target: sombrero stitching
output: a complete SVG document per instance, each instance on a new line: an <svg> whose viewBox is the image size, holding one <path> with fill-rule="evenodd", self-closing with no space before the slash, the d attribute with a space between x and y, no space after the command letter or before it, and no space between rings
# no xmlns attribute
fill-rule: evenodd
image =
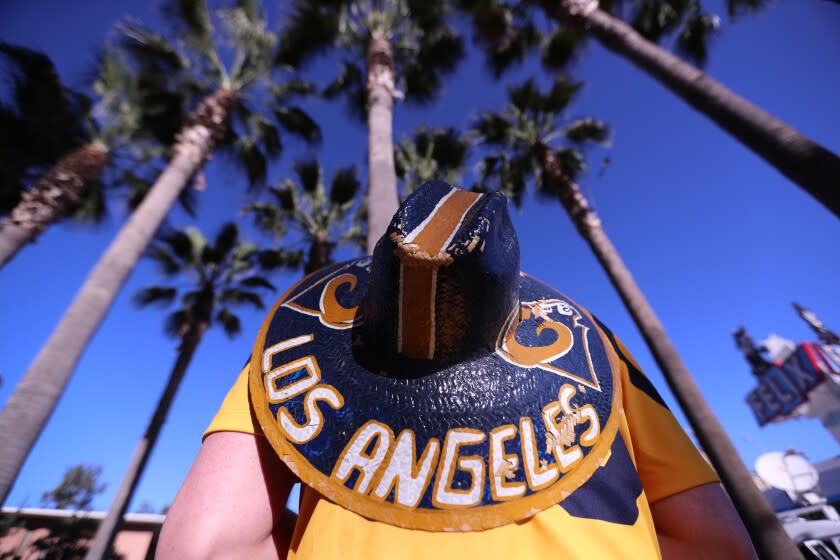
<svg viewBox="0 0 840 560"><path fill-rule="evenodd" d="M564 500L606 462L618 427L621 396L614 353L592 317L564 294L518 271L519 249L503 196L464 192L438 181L421 186L399 209L373 256L325 268L303 279L278 300L263 325L254 348L249 384L253 407L265 435L286 465L305 483L338 504L368 518L407 528L437 531L468 531L486 529L523 519Z"/></svg>

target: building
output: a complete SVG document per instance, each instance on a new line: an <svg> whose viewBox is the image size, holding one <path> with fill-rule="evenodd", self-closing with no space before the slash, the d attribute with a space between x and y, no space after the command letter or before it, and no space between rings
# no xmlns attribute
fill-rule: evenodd
<svg viewBox="0 0 840 560"><path fill-rule="evenodd" d="M96 529L105 516L105 512L89 512L49 509L4 507L0 516L0 558L31 560L46 558L83 558L94 537ZM117 534L114 543L115 558L122 560L152 560L158 535L165 516L160 514L130 513L125 515L123 526Z"/></svg>

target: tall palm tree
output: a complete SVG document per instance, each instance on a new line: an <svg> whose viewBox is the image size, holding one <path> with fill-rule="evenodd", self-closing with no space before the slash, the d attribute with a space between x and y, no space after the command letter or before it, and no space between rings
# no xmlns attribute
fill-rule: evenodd
<svg viewBox="0 0 840 560"><path fill-rule="evenodd" d="M165 388L147 427L136 448L107 516L99 528L92 546L86 557L89 560L99 560L105 556L111 545L171 407L180 384L194 354L207 330L218 323L229 337L234 337L241 332L240 320L233 312L232 307L245 304L261 309L265 308L261 295L262 291L274 291L274 286L264 277L258 274L258 248L254 244L240 242L238 227L230 221L222 227L211 244L196 228L180 230L161 236L159 241L153 244L149 255L158 265L168 284L145 288L135 295L134 302L141 307L150 305L167 306L177 301L179 307L166 318L165 333L179 341L177 356Z"/></svg>
<svg viewBox="0 0 840 560"><path fill-rule="evenodd" d="M14 105L0 105L0 151L7 155L1 163L0 214L9 214L0 220L0 268L13 258L21 248L34 241L46 228L68 217L81 222L98 222L105 216L105 187L122 190L131 209L139 205L159 172L157 162L175 138L162 142L147 133L165 124L173 116L142 85L121 54L112 49L105 49L98 58L91 86L94 101L63 87L49 57L29 49L0 43L0 52L15 63L19 71L14 79ZM186 211L192 214L194 201L190 191L184 190L178 200Z"/></svg>
<svg viewBox="0 0 840 560"><path fill-rule="evenodd" d="M361 187L355 166L338 168L333 175L328 192L325 186L322 166L315 161L299 161L293 166L299 181L287 178L278 186L269 188L270 201L254 203L245 208L244 212L253 216L255 226L278 239L286 239L290 235L294 242L305 245L304 273L308 274L333 263L333 252L340 244L348 244L364 250L366 238L365 208L363 202L358 202L357 195ZM288 251L284 248L273 251L263 251L260 256L264 264L266 260L277 260L273 253L280 252L280 261Z"/></svg>
<svg viewBox="0 0 840 560"><path fill-rule="evenodd" d="M559 78L545 94L531 80L509 90L510 106L501 113L481 113L472 127L480 144L499 150L485 157L481 184L488 188L497 187L512 194L517 201L532 177L542 194L555 198L561 203L581 235L595 254L634 320L703 447L722 480L751 535L761 558L798 558L798 552L780 524L769 504L757 488L728 436L713 413L669 338L663 326L603 229L601 222L576 183L576 178L585 168L585 159L578 147L590 142L603 142L607 136L607 127L601 122L588 117L566 123L563 113L580 88L580 84ZM566 141L557 148L556 143L561 139Z"/></svg>
<svg viewBox="0 0 840 560"><path fill-rule="evenodd" d="M574 58L587 37L593 37L605 47L637 66L718 125L808 193L835 215L840 217L840 157L777 118L738 95L694 66L657 45L655 42L677 32L677 50L696 62L704 62L707 55L707 39L717 25L715 17L698 9L699 3L668 0L605 1L591 0L540 0L543 12L559 25L547 39L540 36L531 8L534 3L518 3L512 6L495 0L460 0L460 4L472 12L475 34L497 76L507 67L520 61L533 48L543 45L542 62L549 68L563 67ZM757 9L767 2L763 0L727 0L730 15ZM623 12L625 5L630 5L629 24L614 14Z"/></svg>
<svg viewBox="0 0 840 560"><path fill-rule="evenodd" d="M62 82L51 60L44 54L25 47L0 42L0 68L10 87L7 100L0 100L0 147L4 156L0 161L0 211L6 213L13 209L32 174L46 170L64 154L85 144L87 139L84 117L89 101L84 95L69 88Z"/></svg>
<svg viewBox="0 0 840 560"><path fill-rule="evenodd" d="M408 196L419 186L432 179L443 180L453 185L461 181L461 174L470 154L470 140L454 128L431 128L421 126L397 144L394 155L396 174L403 184L403 196Z"/></svg>
<svg viewBox="0 0 840 560"><path fill-rule="evenodd" d="M160 138L175 137L167 167L96 264L64 316L15 389L0 417L0 504L5 500L25 459L53 411L82 354L128 276L181 192L200 172L216 146L223 146L243 164L251 181L258 184L265 175L267 156L278 155L282 148L277 123L287 131L311 141L319 139L318 127L301 109L287 104L291 96L307 89L298 80L271 85L275 40L256 5L248 2L223 11L220 29L214 26L204 0L177 0L167 5L166 15L172 26L173 42L133 22L123 25L124 47L132 54L145 87L178 111L193 98L201 99L186 119L169 120L168 126L151 130ZM232 64L224 65L218 46L230 46ZM256 97L269 106L258 105Z"/></svg>
<svg viewBox="0 0 840 560"><path fill-rule="evenodd" d="M442 86L442 78L455 68L463 53L462 40L446 22L447 6L439 0L297 0L283 32L277 59L280 63L298 65L333 47L340 49L346 56L340 75L323 91L327 99L345 95L352 115L366 117L368 130L368 204L369 222L367 250L370 255L378 239L385 231L398 205L393 155L393 101L402 99L419 103L430 102ZM366 69L362 71L360 60L366 60Z"/></svg>
<svg viewBox="0 0 840 560"><path fill-rule="evenodd" d="M69 90L62 96L61 86L51 62L45 55L20 47L7 47L8 57L18 59L23 71L14 86L16 102L14 106L0 106L0 150L9 155L8 160L0 163L0 175L5 178L0 191L0 215L8 213L0 222L0 268L27 244L34 242L46 228L68 217L80 222L99 222L106 213L105 194L107 189L120 191L132 211L138 206L160 172L160 161L174 140L174 136L162 141L148 133L164 126L171 126L172 112L144 87L121 53L111 48L104 49L98 57L91 85L93 101ZM183 190L178 200L187 213L194 214L194 198L191 190ZM68 108L68 96L82 100ZM76 112L76 104L83 106Z"/></svg>
<svg viewBox="0 0 840 560"><path fill-rule="evenodd" d="M86 184L96 179L104 166L105 151L99 143L92 142L86 122L90 101L84 96L68 88L62 83L52 62L46 55L27 48L0 42L0 55L7 61L12 83L11 104L0 103L0 150L4 154L0 166L0 214L7 214L0 222L0 268L23 246L31 241L58 217L66 215L82 205Z"/></svg>

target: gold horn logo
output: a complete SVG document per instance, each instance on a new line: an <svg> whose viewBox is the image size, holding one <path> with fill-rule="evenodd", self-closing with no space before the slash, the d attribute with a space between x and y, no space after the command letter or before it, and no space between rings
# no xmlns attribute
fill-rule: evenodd
<svg viewBox="0 0 840 560"><path fill-rule="evenodd" d="M575 380L600 392L600 387L591 358L587 336L589 328L581 322L581 313L565 301L558 299L547 299L520 303L519 314L512 312L497 344L496 353L507 362L528 369L536 368ZM583 353L587 371L576 374L560 366L558 361L573 350ZM540 344L541 334L547 330L555 332L554 340L547 344ZM517 332L523 335L530 332L535 334L517 339ZM580 344L576 350L576 332L579 332Z"/></svg>
<svg viewBox="0 0 840 560"><path fill-rule="evenodd" d="M499 351L509 361L523 367L535 367L542 363L548 363L561 357L570 351L574 344L574 337L572 331L566 325L552 320L549 314L550 308L547 302L556 300L548 300L544 302L522 302L521 307L521 318L520 322L511 321L505 333L502 345ZM547 329L556 333L556 339L548 345L538 346L529 346L521 343L515 338L518 327L533 318L538 321L535 331L538 338Z"/></svg>
<svg viewBox="0 0 840 560"><path fill-rule="evenodd" d="M356 320L358 305L346 308L339 300L357 300L356 288L358 283L358 276L345 267L319 280L301 292L290 297L283 305L300 313L318 317L322 324L333 329L344 329L351 328ZM339 291L346 286L346 291L340 299Z"/></svg>

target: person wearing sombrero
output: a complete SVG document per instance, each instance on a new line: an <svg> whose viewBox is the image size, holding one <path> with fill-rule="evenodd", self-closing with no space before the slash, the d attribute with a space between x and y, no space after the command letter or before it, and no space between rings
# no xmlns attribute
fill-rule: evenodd
<svg viewBox="0 0 840 560"><path fill-rule="evenodd" d="M158 544L158 558L217 557L221 558L284 557L300 559L515 558L754 558L747 534L711 467L704 461L620 341L575 300L519 271L519 247L503 195L470 193L433 180L419 189L401 205L372 256L328 267L306 277L278 300L262 325L250 359L208 429L200 452L170 510ZM289 490L298 479L302 484L299 516L292 527L284 515Z"/></svg>

